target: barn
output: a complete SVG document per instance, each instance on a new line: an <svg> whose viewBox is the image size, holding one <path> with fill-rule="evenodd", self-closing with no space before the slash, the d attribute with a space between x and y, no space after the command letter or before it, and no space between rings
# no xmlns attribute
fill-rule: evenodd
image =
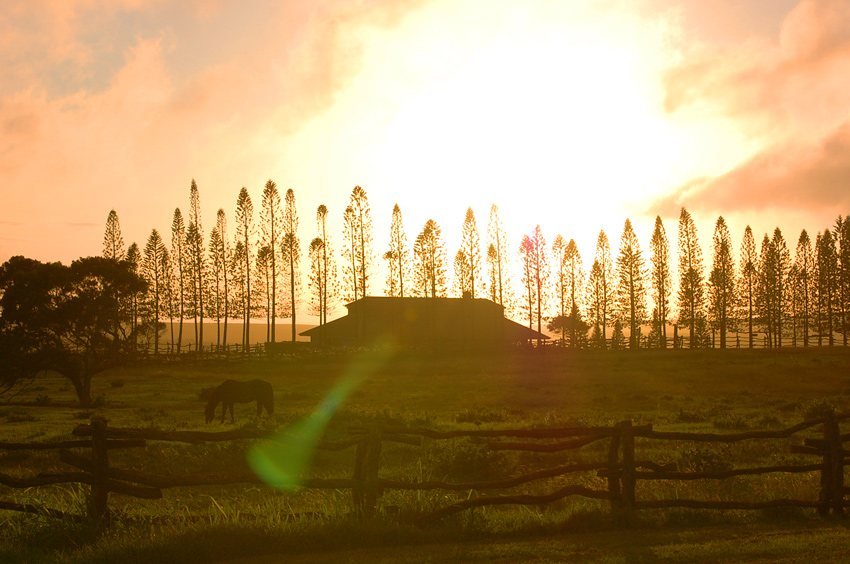
<svg viewBox="0 0 850 564"><path fill-rule="evenodd" d="M322 345L366 345L389 340L404 346L430 346L468 348L487 348L539 339L549 339L547 336L506 318L502 306L489 300L465 298L366 297L346 305L347 315L303 332L299 335L310 337L312 343Z"/></svg>

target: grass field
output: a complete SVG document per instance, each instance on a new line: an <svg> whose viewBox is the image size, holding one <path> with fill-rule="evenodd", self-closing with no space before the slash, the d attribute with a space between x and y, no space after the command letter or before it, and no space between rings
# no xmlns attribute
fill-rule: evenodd
<svg viewBox="0 0 850 564"><path fill-rule="evenodd" d="M60 379L45 378L0 408L4 441L38 441L69 436L70 429L94 415L106 416L111 426L217 430L274 425L285 427L312 413L328 391L347 374L359 374L364 380L341 405L328 430L329 438L344 436L349 425L377 420L441 428L508 428L573 424L606 425L627 418L665 430L728 432L785 427L829 407L850 410L850 352L843 349L788 350L774 351L532 351L497 354L397 355L390 358L368 352L215 362L148 363L103 374L92 385L98 406L84 411L75 405L72 387ZM102 537L82 527L4 512L0 558L80 561L213 559L271 552L297 554L311 562L309 555L350 554L354 561L394 560L408 545L433 547L434 561L451 561L464 544L498 540L499 552L469 559L527 559L537 544L544 559L559 560L579 545L553 542L549 535L577 535L588 543L581 560L635 561L641 551L605 550L605 542L624 548L622 533L611 530L605 503L571 499L544 507L477 510L463 513L427 530L412 529L399 517L445 504L449 496L388 492L383 499L384 507L399 506L401 515L383 513L378 521L360 525L350 520L350 493L338 491L283 493L256 485L167 489L162 500L143 502L113 494L110 505L118 516L116 526ZM735 530L753 527L770 538L761 557L756 544L747 553L751 558L803 557L821 542L826 555L846 533L842 524L823 524L809 511L704 513L660 510L643 512L637 530L661 524L673 531L695 530L692 543L704 560L733 559L736 545L723 541ZM516 468L604 457L604 444L561 455L490 453L468 441L385 448L382 459L381 477L408 479L470 479L510 476ZM147 448L114 452L114 465L167 474L224 472L246 468L243 442L195 446L155 443ZM817 499L817 475L771 475L770 479L741 477L714 483L654 483L639 488L641 498L680 496L716 499L787 497ZM772 462L802 462L779 440L704 447L639 443L641 457L693 469ZM237 424L204 424L199 391L228 379L266 378L277 391L274 421L256 419L253 405L236 405ZM81 511L84 497L81 487L57 486L27 490L5 490L1 498L43 503L67 511ZM25 475L59 467L54 454L0 453L0 473ZM318 453L311 473L318 477L348 477L352 467L352 453ZM656 536L646 557L685 558L687 551L679 533ZM599 485L596 475L578 475L574 480L589 486ZM554 481L524 488L529 493L551 491ZM626 535L639 545L645 535L634 530Z"/></svg>

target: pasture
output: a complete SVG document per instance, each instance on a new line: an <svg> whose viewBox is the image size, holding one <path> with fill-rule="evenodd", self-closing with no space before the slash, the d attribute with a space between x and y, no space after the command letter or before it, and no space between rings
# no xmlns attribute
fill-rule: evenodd
<svg viewBox="0 0 850 564"><path fill-rule="evenodd" d="M472 429L610 425L625 419L661 430L726 432L787 427L832 407L850 411L850 352L838 349L760 351L515 351L498 354L385 355L367 351L322 355L308 351L266 359L148 362L102 374L92 383L97 406L84 410L74 405L73 389L62 379L45 377L0 407L3 440L28 442L67 438L73 427L98 414L107 418L111 427L204 430L284 428L310 415L339 380L354 373L364 379L340 405L326 432L330 439L345 437L349 427L373 422L443 429ZM547 506L513 507L467 511L424 530L406 524L405 517L439 505L439 495L419 492L384 494L378 519L363 523L352 521L350 493L339 491L278 492L260 485L235 485L170 489L162 500L142 501L113 494L109 503L116 515L115 526L101 536L80 526L5 512L0 557L107 561L111 558L178 560L187 555L200 559L279 552L298 554L327 550L365 550L363 560L376 560L384 548L437 543L451 561L462 543L499 538L499 559L526 554L530 543L552 544L551 533L589 539L620 538L601 501L569 498ZM468 441L387 448L382 454L381 475L401 479L494 479L547 460L572 461L605 454L602 445L570 454L491 453ZM714 542L715 527L728 537L731 526L781 531L793 522L795 532L831 547L844 526L819 523L813 511L735 512L712 514L681 510L652 510L641 513L634 539L641 539L640 527L662 524L674 532L659 536L659 554L677 554L663 539L675 539L677 527L695 528L710 560L735 547ZM109 454L116 466L154 470L159 474L222 473L247 470L244 441L198 445L153 444L144 449L130 449ZM687 496L721 500L762 495L817 498L817 477L774 475L770 479L742 477L720 482L652 483L641 487L643 496ZM758 442L715 446L637 445L643 457L689 469L717 469L737 464L776 463L802 460L779 446ZM276 394L274 419L257 418L254 404L236 404L236 423L205 423L201 391L229 379L246 380L255 378L271 381ZM26 490L3 490L3 499L42 503L65 511L80 512L85 487L64 485ZM13 452L0 454L0 473L25 475L58 467L55 457L45 453ZM352 454L317 452L311 473L321 478L351 474ZM783 555L797 555L774 535L769 545ZM605 560L602 539L588 558ZM601 479L592 474L574 478L589 486ZM549 547L552 560L568 554ZM552 488L541 483L538 494Z"/></svg>

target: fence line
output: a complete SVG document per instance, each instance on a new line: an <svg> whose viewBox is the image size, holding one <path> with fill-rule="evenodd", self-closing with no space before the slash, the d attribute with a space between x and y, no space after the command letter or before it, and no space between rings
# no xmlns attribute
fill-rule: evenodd
<svg viewBox="0 0 850 564"><path fill-rule="evenodd" d="M605 489L594 489L578 484L564 486L548 494L534 495L520 493L477 495L419 516L417 522L424 524L467 509L498 505L539 505L574 496L609 501L611 513L628 523L636 510L663 508L734 509L753 510L780 507L816 508L821 515L841 515L850 503L844 499L850 491L845 485L844 469L850 458L842 443L850 441L850 433L841 434L839 423L850 418L850 414L831 414L780 430L724 434L653 431L652 425L634 425L628 419L610 427L580 427L537 429L461 430L371 426L350 428L350 439L319 444L321 450L340 451L355 447L355 461L350 478L304 478L300 486L307 489L351 490L354 513L364 517L375 513L385 490L471 492L505 490L540 480L593 471L608 485ZM0 443L0 450L58 450L60 461L75 468L74 472L44 473L25 478L0 474L0 484L14 488L29 488L62 483L82 483L90 487L85 518L106 524L109 519L108 497L113 492L144 499L160 499L164 488L263 483L255 474L165 476L111 466L108 453L115 448L144 448L148 441L167 441L194 444L221 441L269 439L270 432L239 430L211 433L207 432L109 428L103 418L93 418L89 425L77 425L72 434L90 439L36 443ZM385 441L420 446L423 438L440 441L459 438L488 439L521 438L532 442L484 442L489 449L546 452L576 450L601 441L609 441L603 460L559 465L490 481L463 482L390 480L380 477L381 453ZM790 445L786 452L820 457L817 463L748 467L717 471L681 472L675 466L637 459L635 439L668 442L730 443L743 441L786 439L814 427L822 426L822 438L805 437L802 444ZM754 476L780 473L819 473L818 500L772 499L755 501L678 499L642 500L635 495L639 481L673 481L722 480L739 476ZM0 500L0 509L75 519L84 518L52 509ZM68 449L91 448L90 459Z"/></svg>

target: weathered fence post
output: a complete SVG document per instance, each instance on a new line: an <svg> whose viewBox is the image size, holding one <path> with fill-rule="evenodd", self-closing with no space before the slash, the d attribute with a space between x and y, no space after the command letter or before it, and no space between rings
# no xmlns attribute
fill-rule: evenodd
<svg viewBox="0 0 850 564"><path fill-rule="evenodd" d="M107 486L108 472L107 425L106 419L94 416L91 420L92 438L92 476L93 480L88 501L88 515L90 519L103 523L109 519L108 499L109 490Z"/></svg>
<svg viewBox="0 0 850 564"><path fill-rule="evenodd" d="M372 515L376 511L378 500L382 492L378 482L378 474L380 465L381 445L381 430L376 427L357 445L355 457L354 480L358 482L357 486L352 490L355 513L360 517Z"/></svg>
<svg viewBox="0 0 850 564"><path fill-rule="evenodd" d="M621 428L622 454L622 508L626 522L631 522L633 518L635 498L635 487L636 483L635 472L635 458L634 433L631 420L627 420L617 425Z"/></svg>
<svg viewBox="0 0 850 564"><path fill-rule="evenodd" d="M824 424L824 437L827 442L828 455L824 458L825 467L828 459L829 467L829 477L831 496L830 497L833 515L843 515L844 466L843 447L841 440L839 424L834 412L830 412Z"/></svg>
<svg viewBox="0 0 850 564"><path fill-rule="evenodd" d="M620 482L620 477L621 469L619 460L620 440L620 430L619 426L614 426L614 434L612 434L608 452L608 472L607 477L608 487L608 491L610 498L610 505L612 514L618 517L622 504L622 500Z"/></svg>

